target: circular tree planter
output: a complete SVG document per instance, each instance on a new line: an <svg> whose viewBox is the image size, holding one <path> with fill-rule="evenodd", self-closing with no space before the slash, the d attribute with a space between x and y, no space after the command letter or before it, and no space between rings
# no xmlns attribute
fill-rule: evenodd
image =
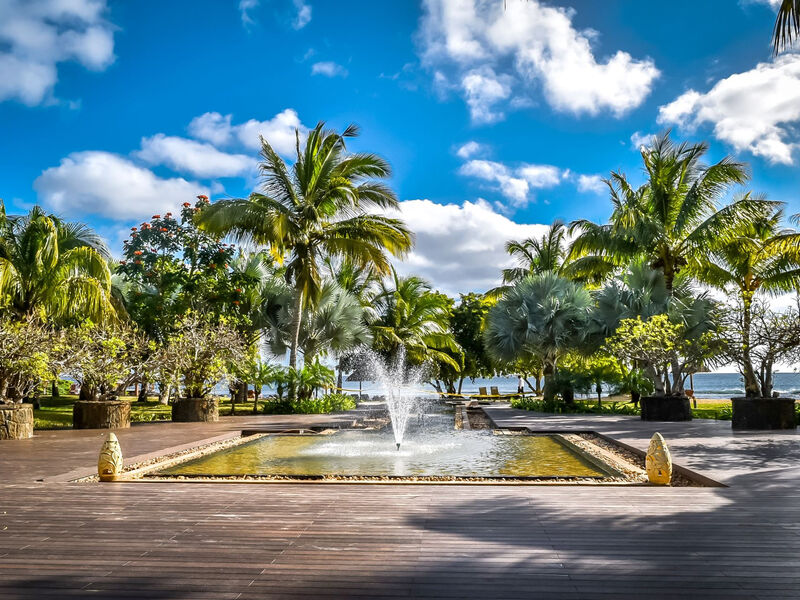
<svg viewBox="0 0 800 600"><path fill-rule="evenodd" d="M73 404L73 429L117 429L130 427L130 413L131 409L130 402L117 400L100 401L78 400Z"/></svg>
<svg viewBox="0 0 800 600"><path fill-rule="evenodd" d="M738 397L732 399L732 428L736 430L770 430L793 429L797 428L795 413L794 398L758 398Z"/></svg>
<svg viewBox="0 0 800 600"><path fill-rule="evenodd" d="M26 439L33 437L34 417L33 408L31 404L0 404L0 440L19 439Z"/></svg>
<svg viewBox="0 0 800 600"><path fill-rule="evenodd" d="M692 420L691 404L687 396L647 396L640 399L641 411L641 419L647 421L688 421Z"/></svg>
<svg viewBox="0 0 800 600"><path fill-rule="evenodd" d="M215 398L181 398L175 400L172 406L172 422L215 422L219 421L218 403Z"/></svg>

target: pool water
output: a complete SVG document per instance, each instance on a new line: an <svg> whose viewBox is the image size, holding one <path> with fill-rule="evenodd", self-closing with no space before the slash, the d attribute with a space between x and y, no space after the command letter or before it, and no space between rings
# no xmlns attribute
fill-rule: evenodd
<svg viewBox="0 0 800 600"><path fill-rule="evenodd" d="M367 431L343 431L328 435L269 435L180 464L156 473L156 475L185 476L242 476L246 475L320 477L325 476L404 477L555 478L601 478L609 474L570 448L555 435L497 435L490 431L458 431L439 427L413 431L397 450L391 432Z"/></svg>

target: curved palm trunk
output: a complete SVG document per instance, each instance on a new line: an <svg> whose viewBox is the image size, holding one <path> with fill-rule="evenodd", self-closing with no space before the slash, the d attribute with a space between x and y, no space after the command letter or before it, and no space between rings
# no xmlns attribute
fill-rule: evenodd
<svg viewBox="0 0 800 600"><path fill-rule="evenodd" d="M292 323L292 342L290 347L289 368L297 369L297 353L299 342L302 318L303 298L302 290L297 290L295 301L295 310ZM293 403L297 398L297 390L296 383L293 379L289 384L288 395L288 400Z"/></svg>
<svg viewBox="0 0 800 600"><path fill-rule="evenodd" d="M544 402L554 402L556 394L556 388L554 379L555 371L555 363L547 358L544 362L543 374L544 378L543 399Z"/></svg>

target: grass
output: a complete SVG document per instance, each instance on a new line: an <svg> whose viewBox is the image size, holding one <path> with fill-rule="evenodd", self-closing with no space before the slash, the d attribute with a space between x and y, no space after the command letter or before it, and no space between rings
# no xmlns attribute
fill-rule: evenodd
<svg viewBox="0 0 800 600"><path fill-rule="evenodd" d="M596 399L576 398L574 409L570 412L589 414L616 414L631 415L640 413L630 402L630 396L626 394L612 396L603 398L600 408ZM694 419L730 420L732 415L731 400L705 399L697 399L696 404L692 401L692 412ZM523 409L543 411L545 409L540 398L526 396L526 400L512 400L512 406Z"/></svg>
<svg viewBox="0 0 800 600"><path fill-rule="evenodd" d="M64 395L56 398L48 396L40 398L41 408L34 410L34 426L36 430L51 429L67 429L72 428L72 418L73 404L77 399L77 395ZM131 422L169 421L171 417L171 406L163 405L156 400L150 400L146 402L139 402L135 396L124 396L120 398L131 402ZM253 409L253 401L245 403L236 403L236 414L251 414ZM230 398L221 398L219 404L219 411L221 416L229 415L231 408Z"/></svg>

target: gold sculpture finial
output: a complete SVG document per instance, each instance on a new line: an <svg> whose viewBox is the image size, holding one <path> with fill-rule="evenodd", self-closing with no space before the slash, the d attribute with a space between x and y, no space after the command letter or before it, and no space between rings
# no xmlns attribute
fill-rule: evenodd
<svg viewBox="0 0 800 600"><path fill-rule="evenodd" d="M118 477L122 470L123 465L123 461L121 449L118 439L114 433L109 433L101 449L98 460L98 473L101 481L115 481Z"/></svg>
<svg viewBox="0 0 800 600"><path fill-rule="evenodd" d="M672 462L670 452L664 439L660 433L656 432L651 439L646 457L646 470L650 483L660 485L667 485L671 483L672 473Z"/></svg>

